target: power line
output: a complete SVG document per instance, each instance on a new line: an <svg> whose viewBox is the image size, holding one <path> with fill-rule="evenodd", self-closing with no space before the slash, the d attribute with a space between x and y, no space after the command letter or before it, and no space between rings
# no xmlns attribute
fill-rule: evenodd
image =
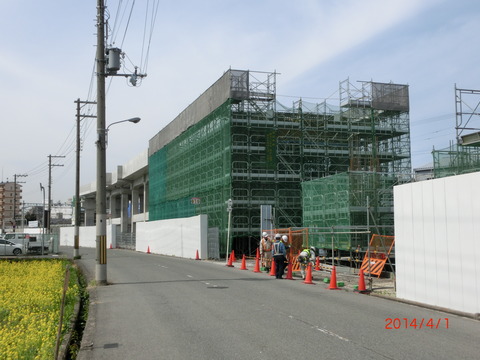
<svg viewBox="0 0 480 360"><path fill-rule="evenodd" d="M129 26L135 3L135 0L133 0L129 15L126 27L124 33L122 41L120 47L124 47L123 46L126 36Z"/></svg>
<svg viewBox="0 0 480 360"><path fill-rule="evenodd" d="M120 29L124 27L123 32L122 45L126 41L126 37L135 19L133 11L136 4L135 0L131 1L133 2L120 0L114 5L118 6L115 17L111 36L115 41L121 32ZM148 1L146 6L145 15L145 19L142 54L142 65L146 66L148 62L149 51L151 44L154 27L159 7L159 1ZM64 158L64 170L57 175L57 181L67 175L73 166L74 162L75 144L75 124L73 123L69 132L63 139L55 153ZM48 174L52 167L46 162L41 162L25 173L32 178L40 178ZM96 54L93 58L90 82L86 97L86 101L92 101L97 97L95 84L96 74ZM92 134L95 129L93 121L86 121L81 123L80 139L81 147ZM84 109L84 113L90 115L96 115L96 106L87 103ZM148 46L144 46L147 42L147 33L149 29ZM57 160L53 159L53 166L58 165ZM146 24L149 16L150 23ZM140 80L143 77L138 76Z"/></svg>

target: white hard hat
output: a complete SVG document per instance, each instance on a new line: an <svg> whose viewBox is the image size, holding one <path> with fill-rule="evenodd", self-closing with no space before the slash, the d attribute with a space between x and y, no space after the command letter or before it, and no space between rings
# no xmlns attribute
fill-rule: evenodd
<svg viewBox="0 0 480 360"><path fill-rule="evenodd" d="M262 235L262 237L267 237L268 236L267 232L263 232Z"/></svg>
<svg viewBox="0 0 480 360"><path fill-rule="evenodd" d="M288 242L288 236L287 235L283 235L282 238L282 240L286 242L287 240Z"/></svg>

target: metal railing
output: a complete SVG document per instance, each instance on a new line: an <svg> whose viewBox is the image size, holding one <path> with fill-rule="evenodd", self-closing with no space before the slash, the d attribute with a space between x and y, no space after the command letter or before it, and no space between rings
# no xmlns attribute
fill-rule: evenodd
<svg viewBox="0 0 480 360"><path fill-rule="evenodd" d="M118 248L131 250L135 250L136 246L136 238L135 233L117 233L116 236L116 247Z"/></svg>

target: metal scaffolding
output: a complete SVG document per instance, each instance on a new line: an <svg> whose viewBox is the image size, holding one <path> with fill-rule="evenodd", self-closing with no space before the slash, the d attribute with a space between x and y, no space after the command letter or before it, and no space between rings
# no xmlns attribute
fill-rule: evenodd
<svg viewBox="0 0 480 360"><path fill-rule="evenodd" d="M325 102L316 104L298 100L286 107L276 100L276 73L229 70L213 85L163 130L150 140L149 155L150 199L150 220L154 220L208 214L210 228L217 228L220 235L220 254L225 255L227 233L239 244L243 242L257 242L261 229L260 205L271 205L273 209L272 228L291 228L304 226L306 218L313 224L315 220L309 209L303 206L302 183L352 171L378 174L381 185L373 185L369 191L381 193L390 186L390 196L392 183L383 179L408 177L411 172L408 103L408 87L404 85L364 82L359 90L361 97L348 81L340 83L341 101L336 105ZM233 200L231 231L227 232L228 216L226 203L229 199ZM392 219L382 213L378 225L391 224ZM350 187L364 188L350 175ZM346 212L356 213L351 207L338 210L338 215ZM349 224L363 221L352 215ZM380 196L372 196L372 203Z"/></svg>
<svg viewBox="0 0 480 360"><path fill-rule="evenodd" d="M480 90L466 89L460 89L455 86L456 130L456 144L452 144L447 148L433 151L434 177L437 178L468 173L476 171L480 171Z"/></svg>

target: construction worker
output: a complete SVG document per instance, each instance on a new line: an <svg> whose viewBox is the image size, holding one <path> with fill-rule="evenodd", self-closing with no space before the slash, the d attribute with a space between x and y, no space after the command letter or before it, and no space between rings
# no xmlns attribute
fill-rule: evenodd
<svg viewBox="0 0 480 360"><path fill-rule="evenodd" d="M284 243L281 240L281 235L276 233L275 237L275 241L272 248L272 252L273 260L275 261L276 269L276 274L275 272L276 279L282 279L284 272L286 257L286 251Z"/></svg>
<svg viewBox="0 0 480 360"><path fill-rule="evenodd" d="M262 270L269 272L270 270L272 258L272 252L271 254L272 246L272 242L269 237L267 232L263 232L262 237L260 241L260 255L262 267L261 271Z"/></svg>
<svg viewBox="0 0 480 360"><path fill-rule="evenodd" d="M300 269L302 277L302 279L305 279L305 270L310 263L312 267L315 262L316 258L316 256L315 247L311 246L313 247L303 249L298 256L297 261L300 265Z"/></svg>
<svg viewBox="0 0 480 360"><path fill-rule="evenodd" d="M288 237L287 235L283 235L281 239L282 239L282 241L284 244L286 248L286 250L289 246L288 241Z"/></svg>
<svg viewBox="0 0 480 360"><path fill-rule="evenodd" d="M289 264L289 258L290 254L289 253L290 245L288 241L288 236L286 235L282 235L282 238L281 238L284 245L287 253L287 257L285 261L285 268L286 270Z"/></svg>

